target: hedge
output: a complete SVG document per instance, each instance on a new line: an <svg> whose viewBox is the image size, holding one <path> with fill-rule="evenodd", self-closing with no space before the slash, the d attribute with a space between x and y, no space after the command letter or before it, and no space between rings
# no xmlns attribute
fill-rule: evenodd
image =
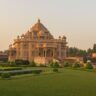
<svg viewBox="0 0 96 96"><path fill-rule="evenodd" d="M13 76L16 75L29 74L33 74L31 73L35 74L39 74L43 71L41 70L31 70L27 69L25 70L19 70L7 71L0 71L0 75L3 73L7 72Z"/></svg>
<svg viewBox="0 0 96 96"><path fill-rule="evenodd" d="M7 71L18 70L22 70L22 68L20 67L4 67L6 68L2 67L1 66L0 71Z"/></svg>

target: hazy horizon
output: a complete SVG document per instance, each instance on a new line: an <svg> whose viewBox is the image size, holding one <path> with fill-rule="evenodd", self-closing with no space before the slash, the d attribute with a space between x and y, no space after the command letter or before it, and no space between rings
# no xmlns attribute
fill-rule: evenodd
<svg viewBox="0 0 96 96"><path fill-rule="evenodd" d="M17 36L27 32L28 29L37 22L38 18L40 18L42 22L55 38L57 38L64 35L67 37L68 46L77 47L81 49L85 49L92 48L93 44L96 43L96 38L95 40L96 32L96 0L0 0L0 27L0 50L3 50L8 49L9 46Z"/></svg>

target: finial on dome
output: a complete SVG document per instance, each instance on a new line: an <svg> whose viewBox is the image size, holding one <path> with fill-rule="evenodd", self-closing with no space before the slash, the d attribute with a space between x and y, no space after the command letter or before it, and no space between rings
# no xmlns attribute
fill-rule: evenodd
<svg viewBox="0 0 96 96"><path fill-rule="evenodd" d="M38 19L38 23L40 23L40 19Z"/></svg>

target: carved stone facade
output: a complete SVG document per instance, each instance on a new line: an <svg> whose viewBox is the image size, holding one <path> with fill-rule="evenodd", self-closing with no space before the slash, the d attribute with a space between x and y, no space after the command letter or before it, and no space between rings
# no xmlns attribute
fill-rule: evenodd
<svg viewBox="0 0 96 96"><path fill-rule="evenodd" d="M40 21L39 19L38 21L32 28L31 27L29 31L22 35L17 37L17 39L15 39L13 44L11 45L10 45L9 49L10 53L9 57L9 61L15 61L16 59L29 60L30 62L34 61L38 64L47 64L54 59L58 60L62 60L66 57L67 45L66 47L67 41L66 43L66 38L65 36L61 37L60 38L60 35L58 39L55 39L47 29Z"/></svg>

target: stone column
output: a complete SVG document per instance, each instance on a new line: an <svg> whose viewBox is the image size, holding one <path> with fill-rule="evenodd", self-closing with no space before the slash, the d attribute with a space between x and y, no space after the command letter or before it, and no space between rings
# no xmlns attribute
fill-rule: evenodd
<svg viewBox="0 0 96 96"><path fill-rule="evenodd" d="M44 56L46 59L47 55L47 49L46 48L44 49L45 53L44 51Z"/></svg>
<svg viewBox="0 0 96 96"><path fill-rule="evenodd" d="M12 49L10 47L9 52L9 56L8 61L12 61Z"/></svg>
<svg viewBox="0 0 96 96"><path fill-rule="evenodd" d="M64 50L64 54L63 57L66 58L67 56L67 48L65 46Z"/></svg>
<svg viewBox="0 0 96 96"><path fill-rule="evenodd" d="M19 50L20 45L18 44L17 43L16 50L16 59L20 59L20 48Z"/></svg>
<svg viewBox="0 0 96 96"><path fill-rule="evenodd" d="M58 53L59 51L59 56L58 56L61 60L61 44L59 44Z"/></svg>
<svg viewBox="0 0 96 96"><path fill-rule="evenodd" d="M20 44L20 59L23 59L24 56L22 55L24 55L23 52L24 54L23 43L22 41Z"/></svg>
<svg viewBox="0 0 96 96"><path fill-rule="evenodd" d="M44 52L45 64L46 66L47 61L47 57L46 59L47 55L47 48L44 49L45 52Z"/></svg>
<svg viewBox="0 0 96 96"><path fill-rule="evenodd" d="M55 49L53 47L53 59L55 56Z"/></svg>
<svg viewBox="0 0 96 96"><path fill-rule="evenodd" d="M31 63L32 59L32 46L31 42L29 42L28 47L29 51L28 49L28 59Z"/></svg>

